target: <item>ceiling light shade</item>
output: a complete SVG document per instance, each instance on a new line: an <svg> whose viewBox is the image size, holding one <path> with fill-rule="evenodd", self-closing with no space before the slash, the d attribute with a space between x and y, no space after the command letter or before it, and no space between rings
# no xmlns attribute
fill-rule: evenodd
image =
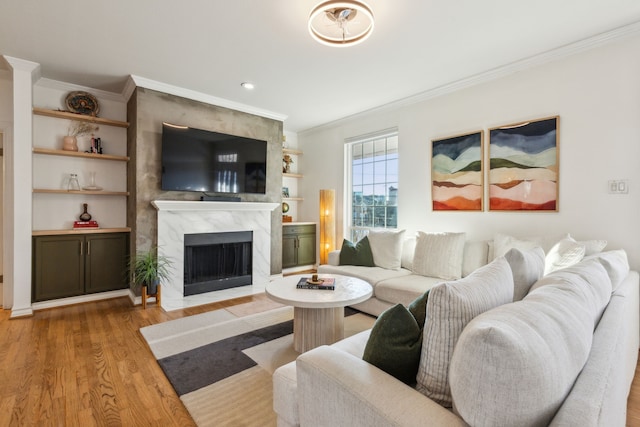
<svg viewBox="0 0 640 427"><path fill-rule="evenodd" d="M351 46L362 42L368 38L372 32L374 27L374 17L372 11L365 3L353 0L349 1L338 1L330 0L318 4L310 13L308 25L309 31L313 38L323 44L331 46Z"/></svg>

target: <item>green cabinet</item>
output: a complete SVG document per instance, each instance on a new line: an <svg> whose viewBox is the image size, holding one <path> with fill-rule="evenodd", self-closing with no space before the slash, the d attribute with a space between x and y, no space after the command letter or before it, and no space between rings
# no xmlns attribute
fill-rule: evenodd
<svg viewBox="0 0 640 427"><path fill-rule="evenodd" d="M282 265L283 269L299 266L312 265L316 263L316 224L283 224Z"/></svg>
<svg viewBox="0 0 640 427"><path fill-rule="evenodd" d="M37 236L33 237L33 269L32 298L34 302L127 288L128 284L126 271L127 266L129 238L127 233L98 233L100 234L58 235Z"/></svg>

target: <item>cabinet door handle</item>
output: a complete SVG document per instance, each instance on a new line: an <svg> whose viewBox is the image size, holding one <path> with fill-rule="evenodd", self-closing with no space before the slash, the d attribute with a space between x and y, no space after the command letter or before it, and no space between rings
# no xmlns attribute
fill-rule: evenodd
<svg viewBox="0 0 640 427"><path fill-rule="evenodd" d="M92 255L90 253L90 241L88 241L87 244L87 256L88 256Z"/></svg>
<svg viewBox="0 0 640 427"><path fill-rule="evenodd" d="M80 256L83 256L84 255L83 251L84 245L82 241L80 243Z"/></svg>

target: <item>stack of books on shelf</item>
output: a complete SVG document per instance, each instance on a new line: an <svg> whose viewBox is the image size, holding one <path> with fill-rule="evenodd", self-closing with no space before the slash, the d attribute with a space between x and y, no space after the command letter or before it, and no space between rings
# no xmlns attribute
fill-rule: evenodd
<svg viewBox="0 0 640 427"><path fill-rule="evenodd" d="M335 278L320 278L302 277L296 286L296 288L301 289L308 289L331 290L335 290Z"/></svg>
<svg viewBox="0 0 640 427"><path fill-rule="evenodd" d="M73 229L77 229L94 228L99 228L97 221L93 220L89 220L91 221L74 221Z"/></svg>

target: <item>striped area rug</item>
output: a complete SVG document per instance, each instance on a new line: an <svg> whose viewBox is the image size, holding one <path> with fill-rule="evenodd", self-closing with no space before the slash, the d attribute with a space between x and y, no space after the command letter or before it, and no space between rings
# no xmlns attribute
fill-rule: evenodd
<svg viewBox="0 0 640 427"><path fill-rule="evenodd" d="M294 360L299 354L293 348L293 309L270 301L256 301L254 302L179 319L142 328L141 332L162 369L198 426L276 426L276 417L272 407L272 373L280 366ZM345 320L345 335L350 335L372 327L375 318L349 310L349 315Z"/></svg>

